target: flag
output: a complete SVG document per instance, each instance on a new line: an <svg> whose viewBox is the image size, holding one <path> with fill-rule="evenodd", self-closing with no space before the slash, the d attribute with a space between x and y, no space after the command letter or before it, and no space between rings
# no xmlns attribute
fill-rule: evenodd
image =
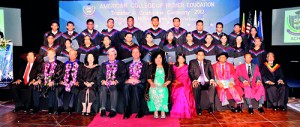
<svg viewBox="0 0 300 127"><path fill-rule="evenodd" d="M262 17L262 12L260 11L258 19L258 25L257 29L258 31L258 35L262 40L262 42L264 38L263 35L263 30Z"/></svg>
<svg viewBox="0 0 300 127"><path fill-rule="evenodd" d="M249 12L249 16L248 16L246 30L246 34L249 34L250 32L250 31L252 24L251 12Z"/></svg>
<svg viewBox="0 0 300 127"><path fill-rule="evenodd" d="M243 13L242 22L242 32L245 33L245 13Z"/></svg>
<svg viewBox="0 0 300 127"><path fill-rule="evenodd" d="M253 26L257 28L257 18L256 9L255 12L254 17Z"/></svg>

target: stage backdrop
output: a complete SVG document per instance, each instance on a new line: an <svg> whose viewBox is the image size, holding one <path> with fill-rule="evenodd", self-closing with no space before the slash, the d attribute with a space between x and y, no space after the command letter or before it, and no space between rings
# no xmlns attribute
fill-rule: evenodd
<svg viewBox="0 0 300 127"><path fill-rule="evenodd" d="M114 18L115 22L115 29L121 30L123 28L127 26L126 21L127 16L133 16L135 19L135 26L143 30L145 30L151 27L151 17L156 16L160 17L160 27L167 30L172 27L173 27L172 20L175 17L179 17L181 20L181 26L189 31L194 30L196 21L200 19L204 21L205 26L205 30L211 33L215 31L215 24L218 22L222 22L224 25L224 32L229 33L233 30L233 26L235 23L239 23L240 4L240 0L169 0L150 0L152 1L144 0L105 0L101 1L59 1L60 31L66 31L66 25L67 21L73 21L76 27L76 31L80 32L86 28L86 20L90 18L94 19L95 23L95 29L100 31L106 28L106 22L108 18Z"/></svg>

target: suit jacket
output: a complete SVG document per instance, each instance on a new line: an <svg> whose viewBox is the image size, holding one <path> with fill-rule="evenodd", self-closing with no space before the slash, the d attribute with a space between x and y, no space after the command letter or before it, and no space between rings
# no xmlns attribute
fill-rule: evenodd
<svg viewBox="0 0 300 127"><path fill-rule="evenodd" d="M248 75L248 73L246 69L246 64L244 64L246 63L242 64L236 67L236 76L238 80L237 83L241 86L243 86L243 82L246 81L248 81L250 84L250 79ZM259 69L260 68L256 65L252 63L251 64L251 73L253 78L252 79L251 85L254 86L255 86L257 81L260 80L261 82L261 75Z"/></svg>
<svg viewBox="0 0 300 127"><path fill-rule="evenodd" d="M189 68L188 70L189 76L191 80L191 81L198 80L198 78L199 78L201 74L200 70L200 66L197 59L193 59L195 60L191 60L189 64ZM205 76L206 76L208 80L215 79L214 72L213 68L211 64L211 61L209 60L204 59L203 62Z"/></svg>
<svg viewBox="0 0 300 127"><path fill-rule="evenodd" d="M144 84L146 83L146 76L148 67L148 63L144 61L141 60L142 64L142 68L139 79L141 82L139 83ZM131 62L126 63L126 80L129 79L130 75L130 70L129 69L130 65L134 62L133 61L129 61Z"/></svg>
<svg viewBox="0 0 300 127"><path fill-rule="evenodd" d="M36 79L38 72L38 63L36 62L34 62L31 69L29 74L29 78L28 83L34 79ZM24 83L24 79L23 77L25 73L27 65L27 62L23 64L21 64L20 70L19 68L19 73L16 75L15 76L18 81L19 78L22 82L23 83Z"/></svg>
<svg viewBox="0 0 300 127"><path fill-rule="evenodd" d="M123 84L123 83L125 80L126 74L125 63L122 61L118 61L118 60L116 61L118 66L115 76L116 75L115 81L116 79L118 82L118 84L116 85L122 84ZM107 62L102 63L100 70L99 74L98 72L97 80L100 84L101 86L101 81L104 80L106 80L106 70L107 72L106 65L108 64L108 60Z"/></svg>

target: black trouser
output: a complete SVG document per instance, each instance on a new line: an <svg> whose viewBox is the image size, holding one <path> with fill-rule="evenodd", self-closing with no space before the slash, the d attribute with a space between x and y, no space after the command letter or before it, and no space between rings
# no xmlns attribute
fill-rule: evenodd
<svg viewBox="0 0 300 127"><path fill-rule="evenodd" d="M116 111L118 96L118 92L117 87L116 85L106 86L102 85L100 89L100 93L101 107L100 109L103 110L107 109L105 108L106 106L107 94L109 90L110 95L110 99L111 109L112 111Z"/></svg>
<svg viewBox="0 0 300 127"><path fill-rule="evenodd" d="M280 85L274 84L276 85L270 85L266 86L267 96L268 94L268 99L272 104L274 106L283 106L287 105L285 103L286 90L286 86L284 85Z"/></svg>
<svg viewBox="0 0 300 127"><path fill-rule="evenodd" d="M137 111L142 112L143 112L144 107L143 109L144 92L145 88L143 84L139 84L133 85L129 84L125 84L124 88L125 100L125 107L128 112L128 109L131 114L131 104L133 99L137 99L136 100L137 107L140 109Z"/></svg>
<svg viewBox="0 0 300 127"><path fill-rule="evenodd" d="M195 88L193 88L193 92L195 100L197 112L199 113L199 109L201 109L201 90L205 88L208 88L208 98L210 106L212 106L214 103L215 88L214 86L209 84L210 83L206 83L203 85L199 84L199 86Z"/></svg>
<svg viewBox="0 0 300 127"><path fill-rule="evenodd" d="M11 87L12 94L15 104L15 108L17 108L21 106L24 106L25 108L29 108L31 100L31 96L32 88L31 86L25 85L22 83L18 84L20 85L10 84L10 89Z"/></svg>
<svg viewBox="0 0 300 127"><path fill-rule="evenodd" d="M64 95L69 94L70 99L69 100L69 107L72 108L74 107L74 103L77 102L74 100L76 100L79 89L78 91L78 87L74 86L72 86L70 92L65 91L65 86L61 85L57 87L56 90L56 96L58 103L58 107L63 107L64 105Z"/></svg>
<svg viewBox="0 0 300 127"><path fill-rule="evenodd" d="M48 99L48 108L54 108L55 102L55 90L54 92L53 88L49 88L48 92L47 93L48 97L47 95ZM41 91L33 90L33 94L34 106L36 108L41 108L39 107L40 101L41 93L42 93Z"/></svg>

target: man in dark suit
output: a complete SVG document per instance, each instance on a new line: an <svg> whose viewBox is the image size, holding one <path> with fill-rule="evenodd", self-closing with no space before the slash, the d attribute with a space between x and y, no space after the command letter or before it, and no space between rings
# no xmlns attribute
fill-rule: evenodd
<svg viewBox="0 0 300 127"><path fill-rule="evenodd" d="M188 70L189 76L192 82L193 88L194 97L196 102L197 113L200 115L202 114L202 110L200 105L201 99L201 89L205 88L203 87L208 87L209 97L209 102L210 106L208 110L209 113L212 113L213 111L214 98L215 88L216 82L215 84L214 78L215 78L213 69L211 63L211 61L209 60L204 59L205 55L203 50L199 50L196 54L196 59L190 61Z"/></svg>
<svg viewBox="0 0 300 127"><path fill-rule="evenodd" d="M141 54L139 48L135 48L132 50L132 54L133 60L127 63L126 66L127 72L125 84L124 88L126 104L124 117L123 118L125 119L130 118L130 117L132 113L131 109L132 109L131 104L134 98L136 101L136 103L138 110L139 108L138 113L136 116L136 118L142 118L144 115L144 110L143 112L144 106L144 96L143 98L145 87L146 89L146 81L147 67L148 63L140 59Z"/></svg>
<svg viewBox="0 0 300 127"><path fill-rule="evenodd" d="M266 62L262 64L260 69L262 77L263 82L268 96L268 100L272 103L272 107L275 111L279 109L283 111L286 111L287 107L288 93L287 95L288 90L288 86L285 81L282 69L280 65L274 62L275 58L273 53L271 52L270 51L267 55L267 62Z"/></svg>
<svg viewBox="0 0 300 127"><path fill-rule="evenodd" d="M30 109L29 109L31 98L32 85L35 80L37 73L37 64L38 63L34 62L36 58L34 52L28 52L27 55L27 63L25 64L20 64L25 66L20 67L19 72L16 76L15 74L15 76L17 80L10 85L10 86L13 96L15 103L15 108L13 111L13 112L17 112L22 109L24 109L24 112L29 112Z"/></svg>

